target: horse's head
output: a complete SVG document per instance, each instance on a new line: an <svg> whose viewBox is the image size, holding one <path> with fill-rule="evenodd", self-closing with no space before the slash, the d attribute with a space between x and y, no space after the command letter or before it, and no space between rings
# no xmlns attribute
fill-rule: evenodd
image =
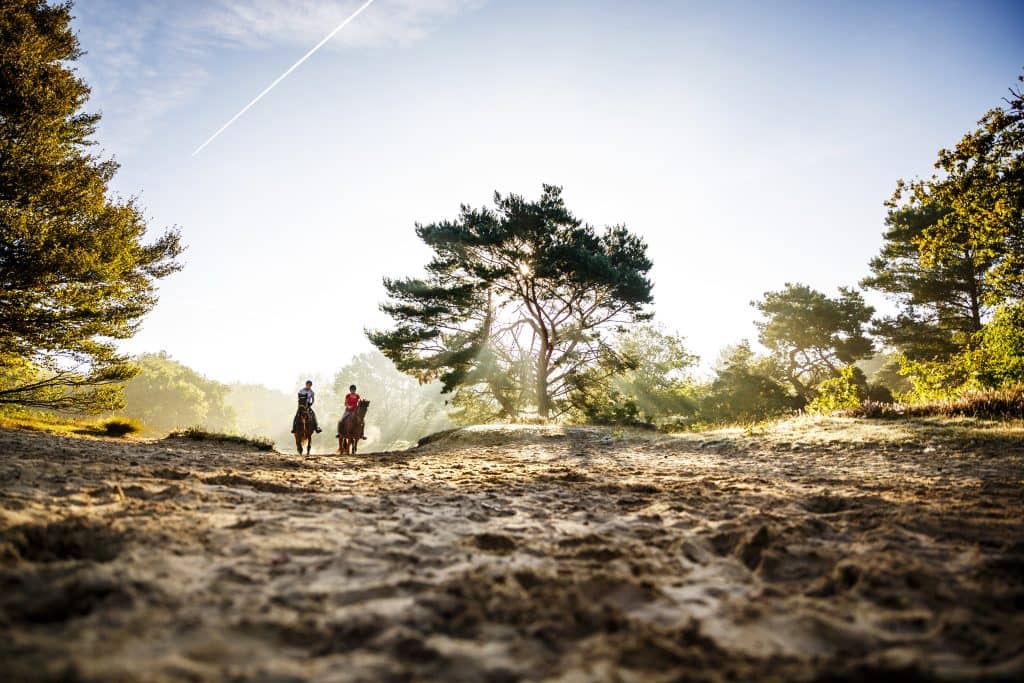
<svg viewBox="0 0 1024 683"><path fill-rule="evenodd" d="M366 413L370 404L369 400L364 399L360 400L358 412L360 417L364 417Z"/></svg>

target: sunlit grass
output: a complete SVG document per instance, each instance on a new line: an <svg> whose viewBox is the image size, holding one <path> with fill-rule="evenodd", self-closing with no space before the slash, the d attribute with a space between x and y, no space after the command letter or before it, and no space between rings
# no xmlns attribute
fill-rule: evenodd
<svg viewBox="0 0 1024 683"><path fill-rule="evenodd" d="M235 445L251 448L263 451L274 451L274 441L266 437L257 436L257 437L211 432L198 427L192 427L187 429L169 433L168 438L175 438Z"/></svg>
<svg viewBox="0 0 1024 683"><path fill-rule="evenodd" d="M117 417L91 420L56 414L12 408L8 408L0 416L0 428L9 429L17 429L72 436L122 437L140 432L144 429L139 422L127 418Z"/></svg>

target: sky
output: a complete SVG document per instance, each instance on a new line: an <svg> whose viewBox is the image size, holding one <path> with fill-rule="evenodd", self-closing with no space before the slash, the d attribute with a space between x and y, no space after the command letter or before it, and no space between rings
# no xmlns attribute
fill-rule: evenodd
<svg viewBox="0 0 1024 683"><path fill-rule="evenodd" d="M562 186L569 209L592 226L623 224L648 241L657 321L684 337L708 367L724 346L757 337L751 301L792 281L828 292L858 283L881 244L885 208L898 179L930 174L938 149L952 145L1005 96L1024 66L1024 2L727 2L560 0L378 0L201 152L193 151L352 12L364 0L78 0L72 13L85 56L75 66L93 89L87 110L100 112L99 148L122 164L111 188L144 206L153 235L177 226L187 246L183 270L160 283L160 301L125 352L163 351L214 379L262 383L287 391L305 374L331 375L354 355L371 349L363 330L387 326L382 278L419 274L430 255L414 234L414 225L456 217L461 204L488 205L495 190L537 197L543 183Z"/></svg>

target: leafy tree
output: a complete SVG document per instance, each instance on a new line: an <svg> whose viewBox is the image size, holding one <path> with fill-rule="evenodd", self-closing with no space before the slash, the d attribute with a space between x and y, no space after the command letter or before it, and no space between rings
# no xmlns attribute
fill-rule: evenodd
<svg viewBox="0 0 1024 683"><path fill-rule="evenodd" d="M873 345L864 328L871 319L874 309L866 304L859 293L847 288L840 288L838 298L831 298L805 285L787 283L782 291L766 292L762 300L752 303L766 318L756 324L760 331L759 340L771 352L781 379L789 383L804 404L813 398L815 385L827 378L839 376L842 367L872 354Z"/></svg>
<svg viewBox="0 0 1024 683"><path fill-rule="evenodd" d="M145 354L136 358L136 363L140 370L139 374L130 380L125 387L125 415L139 420L148 428L159 431L168 431L178 428L198 426L217 431L233 431L235 427L235 411L225 402L230 388L226 385L209 379L161 352L157 354Z"/></svg>
<svg viewBox="0 0 1024 683"><path fill-rule="evenodd" d="M861 285L887 293L898 305L898 313L875 322L872 331L910 359L944 358L954 354L968 337L979 330L988 311L984 301L989 298L990 288L984 275L992 265L992 257L965 243L959 251L946 250L940 260L924 258L919 247L926 229L934 225L945 212L932 204L891 207L887 216L883 249L870 263L872 275L862 280Z"/></svg>
<svg viewBox="0 0 1024 683"><path fill-rule="evenodd" d="M458 220L416 226L417 235L435 252L422 278L385 279L389 299L381 308L397 322L393 330L367 332L370 339L399 369L424 381L439 379L446 393L461 387L487 390L503 417L515 417L532 406L543 419L567 409L569 395L578 385L578 379L597 364L614 364L610 338L617 328L650 318L644 307L652 301L646 244L621 225L598 231L574 217L566 207L558 187L545 185L539 201L528 201L520 196L494 194L494 209L463 206Z"/></svg>
<svg viewBox="0 0 1024 683"><path fill-rule="evenodd" d="M576 392L572 397L573 404L590 423L628 423L642 419L650 422L693 415L696 409L696 385L690 373L700 359L686 350L683 338L654 325L640 325L622 334L614 342L616 359L614 371L591 382L583 382L587 390ZM601 375L604 369L596 368L592 372Z"/></svg>
<svg viewBox="0 0 1024 683"><path fill-rule="evenodd" d="M992 109L979 122L979 128L965 135L953 150L940 150L935 166L938 172L925 180L899 181L889 206L883 249L871 262L872 275L862 280L862 285L887 293L900 306L897 315L878 321L875 332L904 354L909 361L947 359L970 345L995 305L1024 296L1024 101L1020 90L1012 91L1007 108Z"/></svg>
<svg viewBox="0 0 1024 683"><path fill-rule="evenodd" d="M154 282L181 267L175 260L181 249L177 232L166 232L148 245L142 242L147 223L136 202L109 197L107 187L118 165L89 152L99 115L82 112L90 90L68 65L82 54L70 24L70 3L50 5L40 0L6 0L0 6L0 363L5 381L0 387L0 403L99 410L117 406L119 385L136 371L116 350L114 340L130 337L156 301Z"/></svg>
<svg viewBox="0 0 1024 683"><path fill-rule="evenodd" d="M716 376L699 403L699 415L701 419L710 422L756 421L788 412L797 408L797 401L775 377L778 373L771 359L758 359L746 340L738 345L724 351L716 369Z"/></svg>

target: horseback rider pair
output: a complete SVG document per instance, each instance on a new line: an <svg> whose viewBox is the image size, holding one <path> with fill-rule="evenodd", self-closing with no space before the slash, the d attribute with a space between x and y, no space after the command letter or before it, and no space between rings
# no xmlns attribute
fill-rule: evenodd
<svg viewBox="0 0 1024 683"><path fill-rule="evenodd" d="M312 388L312 380L307 380L304 388L298 392L298 409L293 422L292 433L296 433L299 419L303 409L307 410L316 433L321 433L322 429L318 425L317 417L312 408L315 398L315 393ZM350 385L349 392L345 398L345 410L339 425L350 419L357 419L359 406L361 398L356 391L356 385ZM360 439L366 438L362 433L362 426L360 423Z"/></svg>

